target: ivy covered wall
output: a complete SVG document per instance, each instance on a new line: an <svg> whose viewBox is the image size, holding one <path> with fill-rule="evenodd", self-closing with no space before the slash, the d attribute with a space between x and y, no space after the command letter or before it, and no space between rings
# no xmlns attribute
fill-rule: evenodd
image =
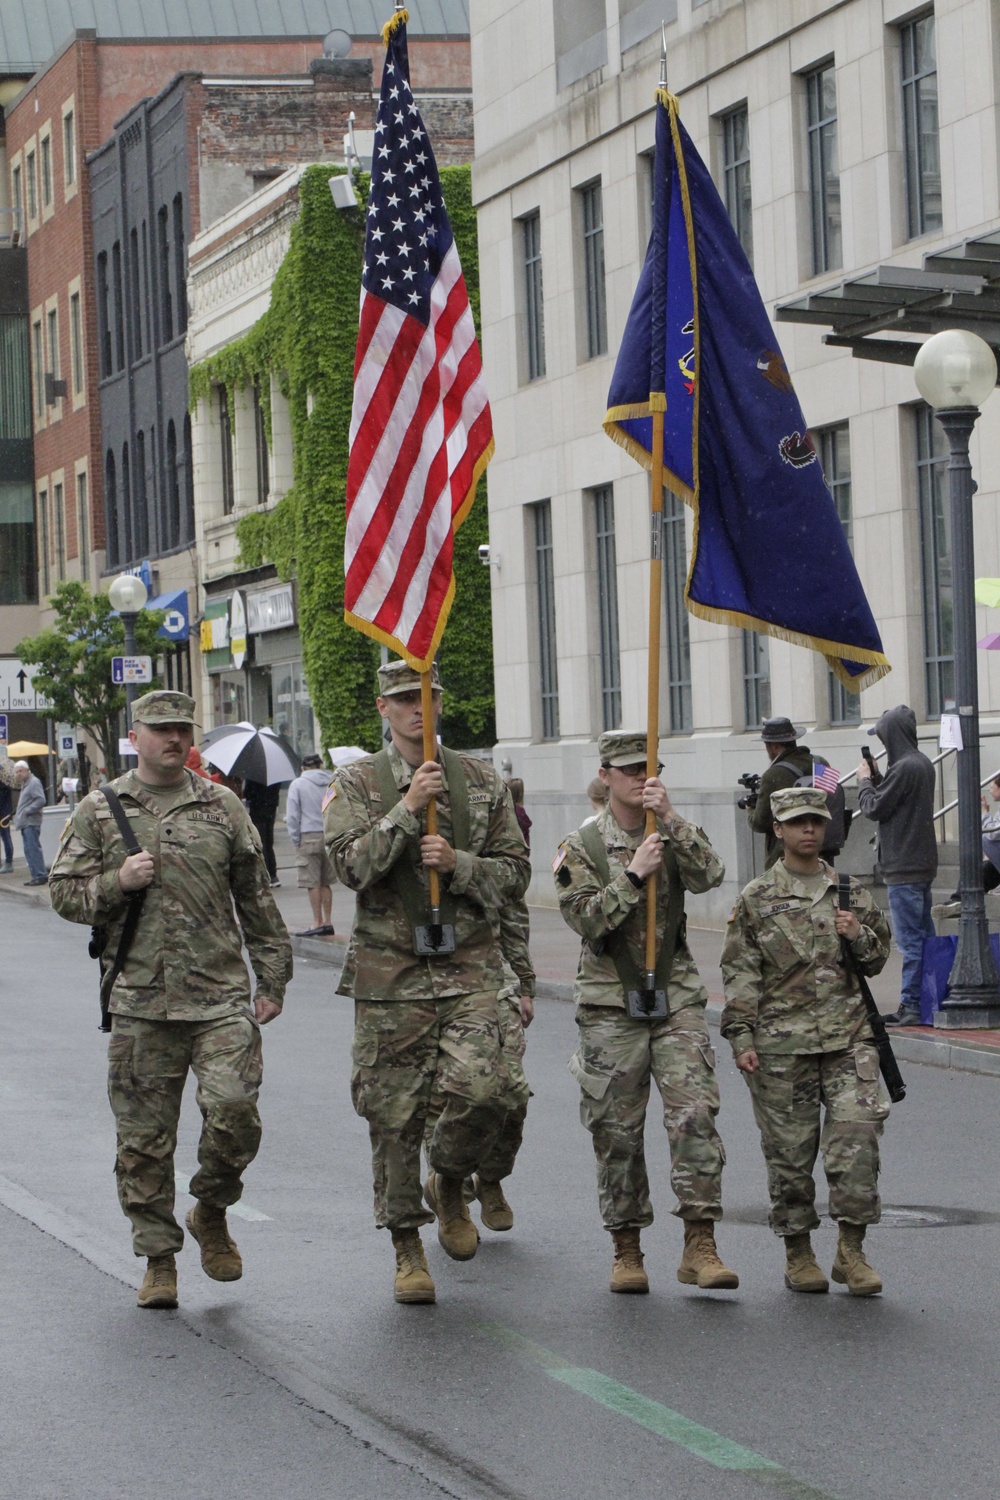
<svg viewBox="0 0 1000 1500"><path fill-rule="evenodd" d="M249 569L272 561L283 580L296 576L305 675L324 745L353 744L378 749L382 725L373 703L379 646L343 622L345 493L365 221L363 211L345 212L334 207L328 184L332 167L311 167L300 181L300 214L292 229L289 249L274 281L270 308L249 333L191 371L191 407L209 396L213 385L225 385L230 395L259 376L269 432L269 375L273 374L289 405L294 451L294 485L271 512L247 514L236 522L241 564ZM489 539L485 477L475 502L455 541L456 595L438 659L445 693L441 737L456 749L491 746L495 739L489 570L478 563L477 548ZM442 187L479 332L478 252L469 167L443 168ZM361 179L361 199L367 201L367 179Z"/></svg>

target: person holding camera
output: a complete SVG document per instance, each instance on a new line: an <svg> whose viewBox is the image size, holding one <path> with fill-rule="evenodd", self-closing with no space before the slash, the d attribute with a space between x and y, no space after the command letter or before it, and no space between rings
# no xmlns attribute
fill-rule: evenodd
<svg viewBox="0 0 1000 1500"><path fill-rule="evenodd" d="M641 1294L650 1290L640 1245L641 1230L654 1222L644 1152L644 1126L652 1079L660 1092L671 1155L671 1184L679 1204L674 1211L684 1222L684 1249L677 1275L680 1282L714 1290L739 1286L738 1276L721 1262L714 1239L715 1222L721 1218L721 1179L725 1153L714 1123L720 1100L704 1010L708 998L685 940L684 895L708 891L722 883L725 868L703 831L677 814L659 777L647 779L646 734L613 731L599 737L600 777L610 793L607 809L565 838L553 865L561 914L583 941L574 992L580 1046L568 1065L581 1087L581 1121L593 1137L602 1220L615 1245L610 1291ZM646 880L657 874L657 1005L645 1010ZM644 829L646 810L656 813L657 831L647 836Z"/></svg>
<svg viewBox="0 0 1000 1500"><path fill-rule="evenodd" d="M752 831L765 835L765 869L769 869L781 858L782 846L774 832L774 821L771 809L771 795L777 790L793 786L801 777L813 774L813 762L822 758L814 756L807 746L798 744L798 738L805 730L794 726L788 718L779 716L766 720L762 726L761 738L771 764L761 777L757 791L742 799Z"/></svg>

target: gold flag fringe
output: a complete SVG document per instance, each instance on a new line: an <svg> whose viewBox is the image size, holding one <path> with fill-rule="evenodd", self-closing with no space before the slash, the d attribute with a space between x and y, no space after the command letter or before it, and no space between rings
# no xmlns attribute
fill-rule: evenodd
<svg viewBox="0 0 1000 1500"><path fill-rule="evenodd" d="M381 33L383 44L388 46L389 41L394 32L407 23L409 18L407 9L396 11L389 21L383 27Z"/></svg>

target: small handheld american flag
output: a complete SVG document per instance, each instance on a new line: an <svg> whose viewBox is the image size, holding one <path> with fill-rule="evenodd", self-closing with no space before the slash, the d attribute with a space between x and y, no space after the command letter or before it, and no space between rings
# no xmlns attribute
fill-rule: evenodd
<svg viewBox="0 0 1000 1500"><path fill-rule="evenodd" d="M830 766L819 762L813 762L813 786L829 794L836 793L840 779L839 772Z"/></svg>

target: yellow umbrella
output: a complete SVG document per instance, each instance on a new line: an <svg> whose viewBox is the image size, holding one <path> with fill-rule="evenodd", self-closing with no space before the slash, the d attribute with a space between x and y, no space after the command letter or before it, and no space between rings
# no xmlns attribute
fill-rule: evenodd
<svg viewBox="0 0 1000 1500"><path fill-rule="evenodd" d="M1000 579L979 578L975 580L975 599L976 603L992 608L1000 607Z"/></svg>
<svg viewBox="0 0 1000 1500"><path fill-rule="evenodd" d="M51 753L47 744L27 741L17 741L8 744L7 749L9 758L17 759L32 756L47 755Z"/></svg>

